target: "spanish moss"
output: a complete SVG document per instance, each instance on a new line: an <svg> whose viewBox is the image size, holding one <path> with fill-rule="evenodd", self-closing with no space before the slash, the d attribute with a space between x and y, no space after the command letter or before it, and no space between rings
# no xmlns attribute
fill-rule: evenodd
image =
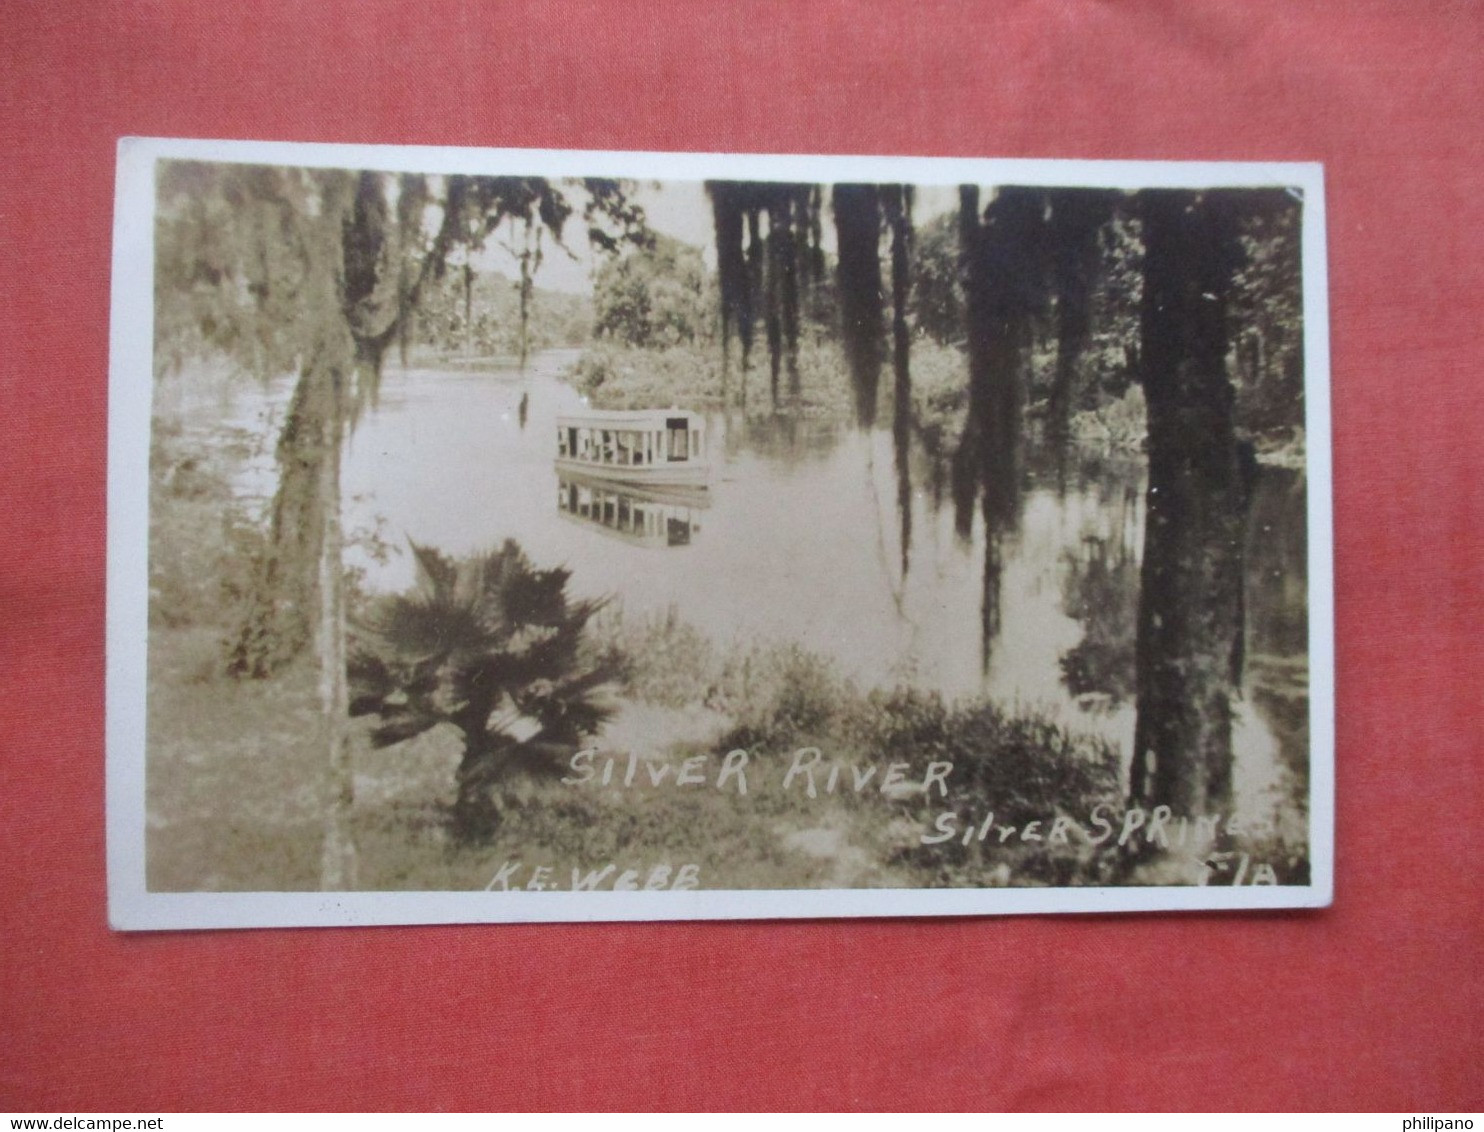
<svg viewBox="0 0 1484 1132"><path fill-rule="evenodd" d="M913 187L906 185L885 186L882 191L882 202L891 236L892 322L894 392L893 401L893 435L897 482L897 498L900 523L901 574L906 578L910 565L912 509L909 460L912 417L912 394L910 370L910 332L907 316L910 282L910 264L912 232Z"/></svg>
<svg viewBox="0 0 1484 1132"><path fill-rule="evenodd" d="M973 505L977 498L985 526L984 663L998 622L999 542L1014 525L1018 508L1025 397L1024 356L1034 320L1044 301L1044 272L1040 253L1046 208L1043 191L1016 187L1000 188L980 218L978 188L964 185L960 191L960 224L965 290L969 375L969 411L964 436L953 467L956 529L966 539L972 530Z"/></svg>
<svg viewBox="0 0 1484 1132"><path fill-rule="evenodd" d="M843 343L853 389L857 424L868 428L875 423L882 354L883 297L879 251L881 218L879 186L867 184L841 184L834 186L832 199L837 239L839 301Z"/></svg>
<svg viewBox="0 0 1484 1132"><path fill-rule="evenodd" d="M1052 193L1048 231L1052 272L1051 286L1055 296L1056 364L1047 400L1046 415L1048 434L1059 451L1064 451L1068 439L1073 388L1077 364L1090 339L1092 298L1101 256L1099 231L1112 220L1117 194L1098 190L1064 189Z"/></svg>
<svg viewBox="0 0 1484 1132"><path fill-rule="evenodd" d="M781 402L781 379L786 373L788 398L796 402L802 395L798 356L801 321L801 275L806 282L818 278L823 260L818 213L820 198L818 186L743 182L708 182L706 186L712 206L717 249L724 364L729 355L733 332L739 340L742 372L741 396L744 403L756 320L761 313L769 352L771 408L777 409ZM800 233L804 238L803 267L800 263Z"/></svg>

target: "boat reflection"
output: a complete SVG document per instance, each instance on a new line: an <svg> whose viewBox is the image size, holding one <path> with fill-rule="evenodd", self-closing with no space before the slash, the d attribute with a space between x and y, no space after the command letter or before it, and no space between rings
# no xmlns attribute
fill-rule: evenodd
<svg viewBox="0 0 1484 1132"><path fill-rule="evenodd" d="M701 529L698 513L710 504L708 493L703 489L674 486L654 486L620 485L562 471L558 476L558 509L560 514L572 521L634 545L650 547L677 547L689 545Z"/></svg>

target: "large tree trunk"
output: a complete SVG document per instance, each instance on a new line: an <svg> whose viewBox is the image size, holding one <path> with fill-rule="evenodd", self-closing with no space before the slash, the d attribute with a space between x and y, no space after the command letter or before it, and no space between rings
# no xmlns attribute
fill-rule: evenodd
<svg viewBox="0 0 1484 1132"><path fill-rule="evenodd" d="M1232 709L1241 647L1244 521L1246 468L1233 426L1234 391L1225 367L1228 348L1227 304L1237 255L1235 201L1228 193L1158 190L1141 193L1140 208L1146 252L1142 340L1143 379L1147 402L1149 477L1137 644L1137 719L1130 779L1131 802L1140 806L1169 805L1176 814L1193 816L1220 813L1230 802L1232 774Z"/></svg>
<svg viewBox="0 0 1484 1132"><path fill-rule="evenodd" d="M319 596L318 577L325 532L324 466L329 456L325 442L332 410L331 374L318 355L305 362L291 398L276 451L281 474L272 507L267 546L258 560L244 618L228 656L227 667L232 675L258 679L267 677L301 653L312 639Z"/></svg>
<svg viewBox="0 0 1484 1132"><path fill-rule="evenodd" d="M341 487L342 442L344 429L347 373L339 366L329 369L330 409L324 424L324 451L320 488L324 517L318 573L319 616L316 634L320 703L328 760L328 792L321 866L322 890L353 890L358 886L357 854L349 822L354 796L349 744L344 570L342 560Z"/></svg>

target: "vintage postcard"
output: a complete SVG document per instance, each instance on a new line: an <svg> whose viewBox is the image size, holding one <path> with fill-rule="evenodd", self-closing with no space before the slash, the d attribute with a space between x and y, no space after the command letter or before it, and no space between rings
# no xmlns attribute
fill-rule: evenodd
<svg viewBox="0 0 1484 1132"><path fill-rule="evenodd" d="M965 914L1324 906L1332 892L1333 667L1324 196L1319 166L502 151L132 139L120 143L114 259L110 428L107 813L111 923L121 929L499 921Z"/></svg>

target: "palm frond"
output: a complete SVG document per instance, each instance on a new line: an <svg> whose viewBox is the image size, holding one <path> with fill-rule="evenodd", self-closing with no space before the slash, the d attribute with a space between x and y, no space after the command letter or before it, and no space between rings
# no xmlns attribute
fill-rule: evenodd
<svg viewBox="0 0 1484 1132"><path fill-rule="evenodd" d="M419 581L431 595L445 594L451 594L457 581L457 567L453 561L436 549L418 544L409 538L409 544L413 553L418 572Z"/></svg>

